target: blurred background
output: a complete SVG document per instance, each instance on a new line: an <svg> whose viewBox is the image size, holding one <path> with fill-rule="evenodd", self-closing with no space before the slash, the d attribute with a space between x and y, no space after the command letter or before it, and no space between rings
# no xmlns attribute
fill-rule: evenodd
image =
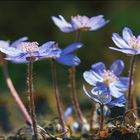
<svg viewBox="0 0 140 140"><path fill-rule="evenodd" d="M126 67L123 73L124 77L128 75L130 57L118 52L113 51L108 49L109 46L114 46L114 45L111 39L112 33L115 32L121 34L122 29L127 26L127 27L131 28L135 35L140 35L140 15L139 17L140 9L140 2L136 1L121 1L117 0L101 1L88 0L76 1L62 1L58 0L44 1L39 0L37 1L31 0L33 1L10 1L4 0L0 2L0 40L8 40L11 42L21 37L25 36L29 37L29 41L37 41L40 45L48 41L53 40L59 43L59 47L64 48L75 40L75 33L62 33L54 24L51 19L51 16L55 16L62 15L69 21L71 16L81 15L85 15L89 17L95 16L101 14L105 15L105 18L111 21L104 27L96 31L90 32L83 32L81 37L81 41L84 45L84 47L78 51L78 55L81 60L81 64L77 68L77 72L76 77L77 81L78 97L80 103L80 107L87 113L84 113L87 118L89 116L92 105L91 101L83 94L82 86L85 82L82 75L84 71L89 70L91 65L99 61L102 61L109 67L110 64L117 59L123 59ZM36 111L38 120L42 120L47 121L50 119L50 116L57 116L57 112L56 107L55 100L52 88L51 71L50 66L50 62L45 60L45 61L36 62L34 65L34 90L36 107ZM1 69L0 70L0 134L15 131L19 128L25 125L24 120L6 85ZM28 90L27 81L27 64L11 64L9 61L8 65L11 78L21 98L27 107ZM63 66L58 63L57 67L59 87L64 110L72 104L71 99L69 85L69 67ZM135 84L133 90L136 95L139 101L140 75L139 71L140 65L140 61L139 55L137 58L135 76Z"/></svg>

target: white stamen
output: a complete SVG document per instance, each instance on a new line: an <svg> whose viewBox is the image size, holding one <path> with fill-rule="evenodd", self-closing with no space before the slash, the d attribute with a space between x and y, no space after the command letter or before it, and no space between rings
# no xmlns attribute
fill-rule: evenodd
<svg viewBox="0 0 140 140"><path fill-rule="evenodd" d="M104 82L104 83L108 85L118 80L118 78L112 71L108 70L104 70L103 76Z"/></svg>
<svg viewBox="0 0 140 140"><path fill-rule="evenodd" d="M128 42L129 45L135 50L140 50L140 38L137 38L134 36L130 38Z"/></svg>
<svg viewBox="0 0 140 140"><path fill-rule="evenodd" d="M80 23L80 27L78 27L82 30L86 30L85 31L90 29L90 27L86 26L86 25L90 19L86 16L82 16L78 15L76 16L72 16L71 19L74 19Z"/></svg>
<svg viewBox="0 0 140 140"><path fill-rule="evenodd" d="M21 47L22 50L26 53L30 53L38 51L38 43L36 42L22 42L19 47Z"/></svg>

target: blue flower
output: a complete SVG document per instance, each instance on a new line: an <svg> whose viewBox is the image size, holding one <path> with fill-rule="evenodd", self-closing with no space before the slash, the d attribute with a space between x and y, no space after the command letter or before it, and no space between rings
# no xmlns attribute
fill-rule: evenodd
<svg viewBox="0 0 140 140"><path fill-rule="evenodd" d="M117 60L110 66L109 70L106 70L105 64L101 62L99 62L95 64L93 64L91 70L84 72L83 76L86 81L87 82L91 85L94 86L91 92L95 94L95 93L106 90L110 93L109 98L110 96L110 95L117 98L125 94L123 93L126 92L128 89L129 78L127 77L120 77L120 75L122 72L124 68L124 64L123 61L119 60Z"/></svg>
<svg viewBox="0 0 140 140"><path fill-rule="evenodd" d="M71 17L71 21L69 22L66 21L63 16L59 15L59 18L58 18L54 16L52 16L52 19L53 21L59 29L63 32L67 33L72 32L77 30L88 31L86 30L92 31L96 30L102 27L108 23L109 21L104 19L103 16L104 15L100 15L96 16L90 18L86 16L79 16L81 15L73 16Z"/></svg>
<svg viewBox="0 0 140 140"><path fill-rule="evenodd" d="M140 36L135 37L132 32L129 28L125 27L122 32L122 37L120 37L117 33L113 33L112 39L113 41L116 45L117 47L118 45L118 48L110 47L109 48L113 50L119 51L125 53L125 54L136 55L140 54Z"/></svg>
<svg viewBox="0 0 140 140"><path fill-rule="evenodd" d="M6 54L8 56L4 59L9 60L15 63L28 63L30 61L35 61L47 58L54 58L59 57L59 56L61 52L61 50L59 49L54 41L50 41L46 43L39 47L37 42L21 42L24 40L23 38L11 44L11 46L0 46L0 51Z"/></svg>
<svg viewBox="0 0 140 140"><path fill-rule="evenodd" d="M56 59L56 61L64 65L69 66L75 66L79 65L80 61L80 60L75 54L77 50L83 46L83 44L79 43L72 43L72 44L68 46L64 49L62 51L59 58L58 56Z"/></svg>
<svg viewBox="0 0 140 140"><path fill-rule="evenodd" d="M108 90L106 90L102 91L104 90L96 92L92 92L92 95L88 93L84 85L83 87L84 93L95 103L99 103L101 105L106 105L111 107L115 106L119 107L123 107L125 102L126 102L126 100L124 96L125 95L123 95L112 101L112 96Z"/></svg>
<svg viewBox="0 0 140 140"><path fill-rule="evenodd" d="M69 106L64 113L64 119L67 120L68 120L71 115L73 114L74 110L73 106Z"/></svg>

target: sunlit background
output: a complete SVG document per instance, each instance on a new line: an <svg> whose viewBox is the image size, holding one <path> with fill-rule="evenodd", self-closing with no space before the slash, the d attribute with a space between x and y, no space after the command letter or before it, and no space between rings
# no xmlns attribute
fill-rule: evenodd
<svg viewBox="0 0 140 140"><path fill-rule="evenodd" d="M91 101L83 93L82 86L85 82L82 75L85 70L89 70L91 65L99 61L102 61L108 66L117 59L121 59L124 60L126 67L124 73L125 77L128 73L130 57L118 52L113 51L108 49L109 46L114 46L114 45L111 39L112 33L115 32L121 34L122 29L127 26L133 30L134 34L139 35L140 33L140 2L136 1L121 1L117 0L104 1L100 2L91 0L91 1L86 0L80 1L61 1L57 0L45 1L6 1L2 0L4 1L0 1L0 40L6 40L13 41L21 37L25 36L29 37L29 41L37 41L40 45L48 41L53 40L59 43L59 47L64 48L75 40L75 33L62 33L54 24L51 19L51 16L55 16L62 15L69 21L71 16L80 15L85 15L90 17L102 14L110 21L106 26L96 31L87 32L83 32L81 36L81 41L84 45L84 47L78 51L78 55L81 60L81 64L77 68L77 81L78 97L81 109L87 113L84 113L86 117L89 117L90 112L92 105ZM52 86L50 62L46 60L44 61L36 62L34 65L34 89L36 108L37 117L40 122L43 120L44 122L49 120L51 116L57 116L57 113L54 95L53 93ZM0 133L15 131L19 128L25 125L24 120L6 85L1 69L0 70ZM28 90L27 81L27 64L12 64L9 62L8 66L10 75L13 82L21 98L27 107ZM69 84L69 67L58 64L57 67L59 87L64 110L72 104L71 100ZM134 92L138 98L139 101L140 90L140 75L139 70L140 66L139 57L138 55L136 65L135 78L136 82L134 86Z"/></svg>

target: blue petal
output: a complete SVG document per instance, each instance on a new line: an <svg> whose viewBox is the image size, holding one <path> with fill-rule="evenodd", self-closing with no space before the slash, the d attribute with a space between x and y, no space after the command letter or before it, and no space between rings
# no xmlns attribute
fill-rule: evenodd
<svg viewBox="0 0 140 140"><path fill-rule="evenodd" d="M86 25L87 26L91 27L90 28L90 30L96 30L102 27L108 23L109 21L108 20L106 21L103 17L103 15L98 15L100 16L96 16L91 18L90 19Z"/></svg>
<svg viewBox="0 0 140 140"><path fill-rule="evenodd" d="M96 87L95 87L91 90L92 94L98 93L98 92L102 92L108 90L108 87L103 83L98 82L96 85ZM96 94L96 95L97 95L98 94Z"/></svg>
<svg viewBox="0 0 140 140"><path fill-rule="evenodd" d="M50 41L45 43L39 47L39 52L42 53L46 53L44 52L48 51L53 48L58 48L58 44L57 46L56 42L52 41Z"/></svg>
<svg viewBox="0 0 140 140"><path fill-rule="evenodd" d="M73 106L69 106L71 107L68 107L64 113L64 119L66 120L72 115L73 111L74 111Z"/></svg>
<svg viewBox="0 0 140 140"><path fill-rule="evenodd" d="M5 46L1 46L2 45L0 41L0 50L0 51L10 56L14 56L13 57L20 55L22 52L22 51L13 47Z"/></svg>
<svg viewBox="0 0 140 140"><path fill-rule="evenodd" d="M103 82L104 79L103 79L102 75L100 75L94 71L93 70L89 70L91 71L93 76L97 79L98 79L98 82Z"/></svg>
<svg viewBox="0 0 140 140"><path fill-rule="evenodd" d="M6 41L0 40L0 47L5 47L3 48L9 47L9 41Z"/></svg>
<svg viewBox="0 0 140 140"><path fill-rule="evenodd" d="M113 97L118 98L123 95L124 95L124 92L119 89L113 84L111 85L109 85L110 93Z"/></svg>
<svg viewBox="0 0 140 140"><path fill-rule="evenodd" d="M126 53L124 54L136 55L140 54L140 51L136 51L132 49L122 48L124 49L118 49L113 47L109 47L110 49L121 52Z"/></svg>
<svg viewBox="0 0 140 140"><path fill-rule="evenodd" d="M57 61L62 64L68 66L78 66L80 62L80 59L77 57L71 54L67 55L61 55L60 57L56 58L56 62Z"/></svg>
<svg viewBox="0 0 140 140"><path fill-rule="evenodd" d="M16 48L19 43L20 45L20 43L25 41L28 40L28 37L23 37L13 42L10 46L11 47L15 47Z"/></svg>
<svg viewBox="0 0 140 140"><path fill-rule="evenodd" d="M110 71L114 71L112 72L117 76L119 76L122 72L124 68L124 62L121 60L116 60L115 63L114 61L110 67Z"/></svg>
<svg viewBox="0 0 140 140"><path fill-rule="evenodd" d="M99 101L103 104L108 104L110 101L111 103L112 97L108 91L103 91L102 93L98 95L98 97Z"/></svg>
<svg viewBox="0 0 140 140"><path fill-rule="evenodd" d="M99 83L99 79L94 76L91 71L85 71L83 74L83 76L87 83L89 83L91 85L95 86L98 81Z"/></svg>
<svg viewBox="0 0 140 140"><path fill-rule="evenodd" d="M124 105L125 102L126 104L126 98L123 96L119 97L118 99L116 99L113 101L107 104L110 106L112 106L123 107Z"/></svg>
<svg viewBox="0 0 140 140"><path fill-rule="evenodd" d="M59 49L57 44L53 41L50 41L46 43L39 47L39 55L41 56L45 56L51 58L56 58L60 56L61 50Z"/></svg>
<svg viewBox="0 0 140 140"><path fill-rule="evenodd" d="M26 60L25 54L23 54L17 57L10 57L10 56L4 59L11 61L13 63L17 64L24 63L28 63L27 58Z"/></svg>
<svg viewBox="0 0 140 140"><path fill-rule="evenodd" d="M76 30L77 30L84 27L84 26L80 21L75 18L72 18L71 20L71 24L75 31ZM82 18L81 15L80 17Z"/></svg>
<svg viewBox="0 0 140 140"><path fill-rule="evenodd" d="M104 63L100 62L97 63L92 65L91 67L94 72L95 70L95 73L98 73L101 77L104 72L106 68Z"/></svg>
<svg viewBox="0 0 140 140"><path fill-rule="evenodd" d="M83 45L82 43L77 43L79 42L71 44L64 49L62 50L62 54L67 54L74 53L79 49L84 46Z"/></svg>
<svg viewBox="0 0 140 140"><path fill-rule="evenodd" d="M73 29L71 24L65 20L63 16L59 15L59 18L58 18L54 16L51 17L56 26L63 32L68 33L74 31L74 29Z"/></svg>
<svg viewBox="0 0 140 140"><path fill-rule="evenodd" d="M125 27L122 32L123 37L128 44L130 40L133 36L133 34L131 30L127 27Z"/></svg>
<svg viewBox="0 0 140 140"><path fill-rule="evenodd" d="M118 88L119 91L123 91L124 92L128 90L129 80L129 78L127 77L120 77L119 80L114 83L114 85L117 89Z"/></svg>
<svg viewBox="0 0 140 140"><path fill-rule="evenodd" d="M116 45L117 46L120 48L132 48L124 41L126 40L122 40L124 39L120 37L117 33L113 33L112 38L113 41Z"/></svg>
<svg viewBox="0 0 140 140"><path fill-rule="evenodd" d="M85 94L95 103L97 103L101 104L101 102L97 99L90 95L87 91L84 85L83 84L83 89Z"/></svg>

